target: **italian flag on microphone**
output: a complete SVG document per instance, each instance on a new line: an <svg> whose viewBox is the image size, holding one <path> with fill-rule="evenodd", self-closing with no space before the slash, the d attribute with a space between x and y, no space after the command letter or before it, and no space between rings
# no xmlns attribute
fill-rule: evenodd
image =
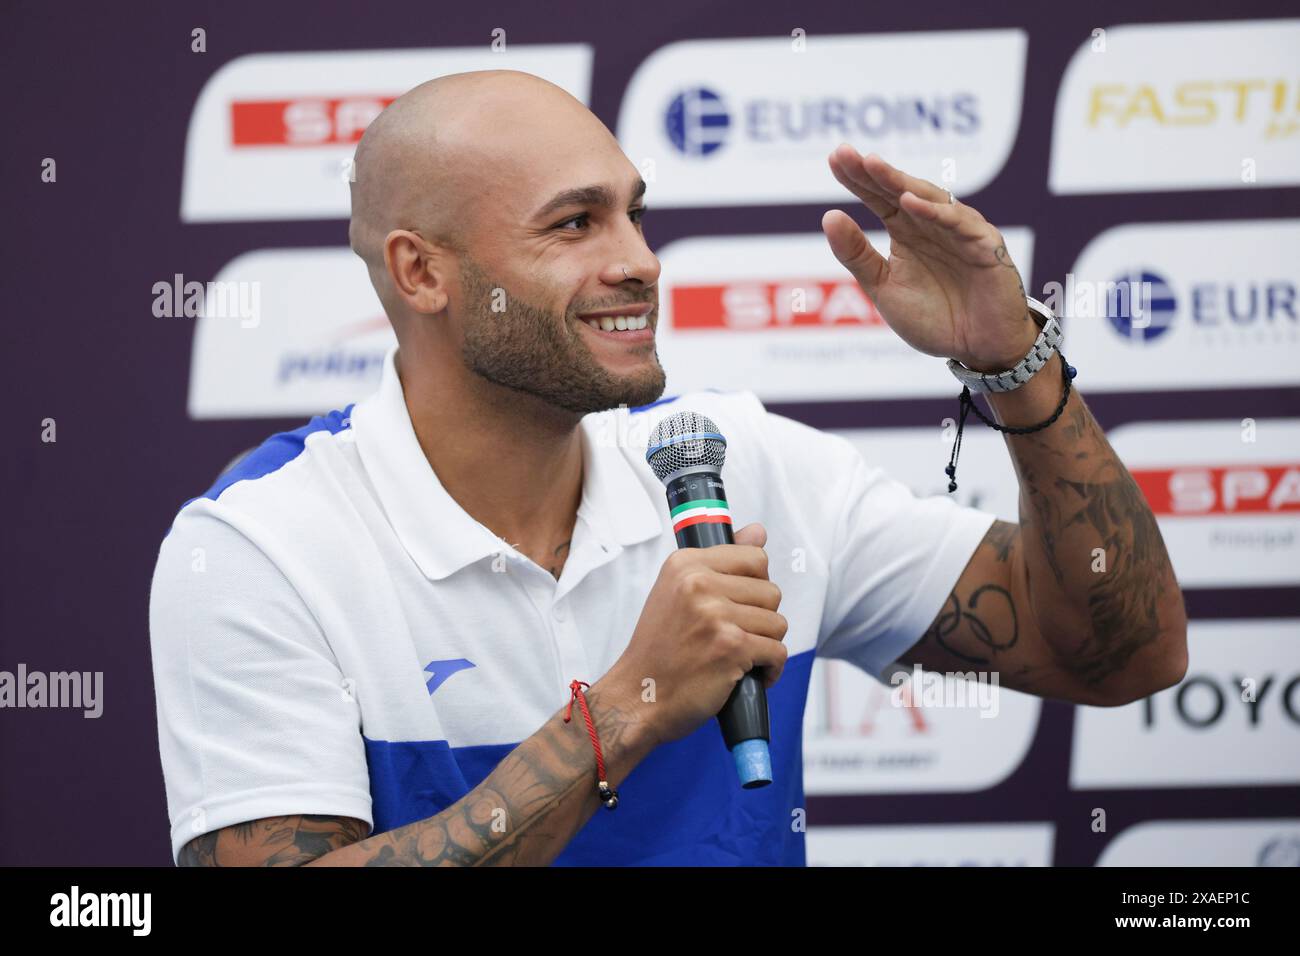
<svg viewBox="0 0 1300 956"><path fill-rule="evenodd" d="M722 499L698 499L681 504L671 510L670 515L673 522L673 529L676 534L688 526L704 523L711 523L731 525L731 518L727 502Z"/></svg>

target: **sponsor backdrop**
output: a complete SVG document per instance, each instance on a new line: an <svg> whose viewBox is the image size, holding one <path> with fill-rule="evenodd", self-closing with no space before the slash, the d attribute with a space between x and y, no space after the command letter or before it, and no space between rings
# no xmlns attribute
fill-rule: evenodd
<svg viewBox="0 0 1300 956"><path fill-rule="evenodd" d="M587 103L614 132L649 184L646 234L663 261L661 351L673 392L699 387L753 389L773 410L839 433L922 494L942 493L958 390L941 363L904 347L828 251L818 221L833 204L879 227L832 179L825 155L843 140L950 188L1002 229L1027 287L1058 310L1081 388L1156 511L1191 610L1190 669L1181 685L1124 708L1080 708L1007 692L954 707L916 687L911 708L891 706L890 689L846 664L815 665L805 728L809 863L935 865L1300 864L1300 73L1300 24L1278 3L1046 6L1019 1L981 12L959 2L869 6L665 0L650 7L567 6L563 18L539 6L303 4L94 9L32 4L5 14L11 137L0 155L9 208L4 572L0 605L0 670L102 672L102 710L0 709L0 863L168 864L167 820L158 758L145 610L156 548L177 507L261 437L357 399L374 386L393 334L346 240L349 158L368 121L410 86L442 73L507 66L544 75ZM1018 494L1003 440L974 422L962 456L962 500L1015 520Z"/></svg>

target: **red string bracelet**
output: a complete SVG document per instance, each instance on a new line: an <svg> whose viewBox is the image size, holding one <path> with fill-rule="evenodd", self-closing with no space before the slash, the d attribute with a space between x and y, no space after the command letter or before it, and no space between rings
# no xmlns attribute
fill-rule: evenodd
<svg viewBox="0 0 1300 956"><path fill-rule="evenodd" d="M607 782L603 756L597 734L589 712L587 702L581 688L590 686L589 684L575 679L570 684L571 696L566 707L564 722L569 722L574 697L578 699L595 752L597 765L599 798L606 808L612 810L618 806L618 793Z"/></svg>

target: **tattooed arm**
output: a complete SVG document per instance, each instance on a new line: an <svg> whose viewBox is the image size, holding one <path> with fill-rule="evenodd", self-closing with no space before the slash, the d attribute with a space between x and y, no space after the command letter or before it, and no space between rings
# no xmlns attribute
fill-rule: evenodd
<svg viewBox="0 0 1300 956"><path fill-rule="evenodd" d="M366 839L366 823L345 817L303 815L267 818L231 826L196 838L184 847L178 860L181 866L445 866L546 865L553 861L600 806L596 790L595 754L578 703L574 704L568 724L563 721L564 710L557 711L540 730L509 753L483 782L456 803L436 815ZM601 744L610 783L615 789L654 746L648 732L623 701L628 698L601 679L585 693Z"/></svg>
<svg viewBox="0 0 1300 956"><path fill-rule="evenodd" d="M1025 435L1005 435L1020 484L1020 525L998 521L992 526L929 629L900 662L940 671L997 670L1000 684L1035 695L1100 706L1126 704L1179 682L1187 671L1186 616L1181 593L1154 517L1134 480L1114 452L1078 392L1072 389L1062 416L1050 427ZM990 401L1000 425L1032 425L1050 416L1060 399L1063 369L1058 355L1016 391L992 394Z"/></svg>
<svg viewBox="0 0 1300 956"><path fill-rule="evenodd" d="M997 524L977 551L926 636L901 660L943 670L998 669L1001 683L1035 694L1097 704L1121 704L1178 682L1186 670L1186 623L1181 594L1153 516L1131 476L1114 453L1077 392L1072 391L1060 420L1033 434L1006 437L1020 482L1020 525ZM1002 371L1023 359L1039 332L1027 308L1024 287L1001 233L976 210L936 184L909 175L873 153L865 157L843 143L828 157L832 174L884 224L891 243L888 261L874 250L859 226L844 211L828 211L821 222L831 248L894 331L920 353L955 359L978 371ZM1016 426L1036 424L1052 415L1061 395L1061 359L1055 353L1047 365L1017 390L989 397L999 423ZM1094 571L1094 551L1104 551L1106 569Z"/></svg>
<svg viewBox="0 0 1300 956"><path fill-rule="evenodd" d="M295 815L263 818L230 826L197 837L182 848L178 861L180 866L299 866L333 850L363 839L369 828L366 822L352 818L317 815Z"/></svg>

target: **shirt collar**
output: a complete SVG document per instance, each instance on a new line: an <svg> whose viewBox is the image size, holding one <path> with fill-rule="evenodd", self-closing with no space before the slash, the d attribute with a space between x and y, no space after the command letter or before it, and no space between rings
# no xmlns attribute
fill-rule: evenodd
<svg viewBox="0 0 1300 956"><path fill-rule="evenodd" d="M350 420L360 455L384 511L400 542L427 578L439 580L472 563L511 549L471 515L445 490L421 449L412 425L396 368L396 347L386 355L379 390L355 406ZM661 533L664 507L657 507L645 478L638 476L627 456L639 451L609 437L626 435L627 408L585 416L579 424L585 474L578 514L600 539L613 547L642 542Z"/></svg>

